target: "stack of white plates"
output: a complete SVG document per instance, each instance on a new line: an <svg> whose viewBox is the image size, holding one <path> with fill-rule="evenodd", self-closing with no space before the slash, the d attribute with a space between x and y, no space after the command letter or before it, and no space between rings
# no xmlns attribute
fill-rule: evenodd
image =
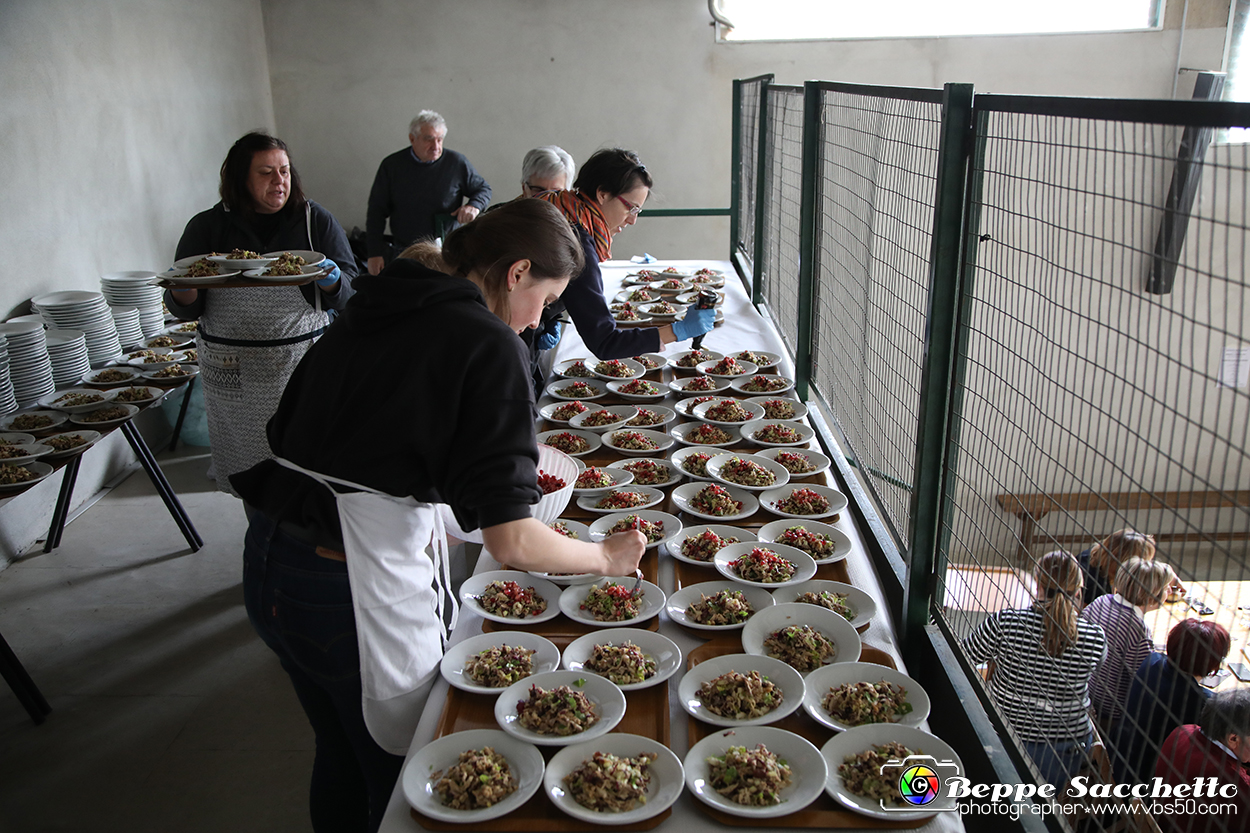
<svg viewBox="0 0 1250 833"><path fill-rule="evenodd" d="M33 308L47 321L50 328L77 329L84 332L91 365L95 368L121 356L122 351L114 321L105 297L101 293L71 290L48 293L34 298L31 302Z"/></svg>
<svg viewBox="0 0 1250 833"><path fill-rule="evenodd" d="M124 350L139 344L147 337L141 325L140 312L136 307L115 306L111 306L111 310L120 343Z"/></svg>
<svg viewBox="0 0 1250 833"><path fill-rule="evenodd" d="M9 357L7 345L7 339L4 335L0 335L0 415L6 415L17 410L17 403L9 373Z"/></svg>
<svg viewBox="0 0 1250 833"><path fill-rule="evenodd" d="M45 331L42 325L34 322L7 322L0 325L0 335L6 336L10 379L16 401L20 408L35 403L39 398L55 391L56 387L45 340Z"/></svg>
<svg viewBox="0 0 1250 833"><path fill-rule="evenodd" d="M84 332L80 330L66 329L53 329L46 333L47 350L52 366L54 381L57 389L61 389L75 387L86 373L90 372L91 366Z"/></svg>
<svg viewBox="0 0 1250 833"><path fill-rule="evenodd" d="M101 277L101 285L103 293L109 304L118 307L128 308L132 307L138 310L143 337L151 337L160 333L164 326L164 314L162 302L162 288L154 284L158 277L155 272L141 271L126 271L106 274ZM123 340L123 347L131 346Z"/></svg>
<svg viewBox="0 0 1250 833"><path fill-rule="evenodd" d="M29 314L25 315L17 316L7 319L8 323L35 322L42 326L46 325L43 319L39 314Z"/></svg>

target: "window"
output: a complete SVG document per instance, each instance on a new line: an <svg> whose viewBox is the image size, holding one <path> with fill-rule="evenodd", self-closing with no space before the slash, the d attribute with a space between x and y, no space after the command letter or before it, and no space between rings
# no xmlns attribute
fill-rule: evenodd
<svg viewBox="0 0 1250 833"><path fill-rule="evenodd" d="M930 0L895 0L883 3L866 3L861 0L719 0L719 10L733 25L732 29L720 27L724 41L890 38L1112 31L1155 28L1159 25L1162 0L953 0L944 4Z"/></svg>

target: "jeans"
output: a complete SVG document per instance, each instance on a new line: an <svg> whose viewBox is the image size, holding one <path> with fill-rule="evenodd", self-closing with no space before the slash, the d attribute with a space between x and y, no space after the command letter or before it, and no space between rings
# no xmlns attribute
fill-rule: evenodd
<svg viewBox="0 0 1250 833"><path fill-rule="evenodd" d="M1023 747L1040 771L1043 781L1062 789L1070 778L1078 774L1086 759L1085 749L1092 739L1092 735L1083 742L1075 741L1056 741L1024 742Z"/></svg>
<svg viewBox="0 0 1250 833"><path fill-rule="evenodd" d="M361 703L360 659L346 563L318 557L313 546L283 533L269 517L253 510L245 540L243 585L248 618L263 641L275 652L288 675L316 736L316 749L310 789L310 812L315 833L377 831L402 767L403 757L389 754L375 743L365 726Z"/></svg>

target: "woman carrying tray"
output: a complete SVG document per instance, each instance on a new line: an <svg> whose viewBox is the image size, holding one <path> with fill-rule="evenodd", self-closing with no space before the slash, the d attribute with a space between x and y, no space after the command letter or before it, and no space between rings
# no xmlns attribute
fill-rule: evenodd
<svg viewBox="0 0 1250 833"><path fill-rule="evenodd" d="M305 198L284 141L255 131L234 142L220 171L220 203L190 219L177 246L176 258L241 249L258 252L308 250L324 253L326 275L313 283L297 286L166 290L165 303L180 320L199 319L198 347L214 470L219 489L235 495L227 476L246 469L270 455L263 429L297 363L328 323L327 309L341 310L353 293L355 261L342 228L328 210Z"/></svg>
<svg viewBox="0 0 1250 833"><path fill-rule="evenodd" d="M244 589L250 620L289 674L318 738L311 793L314 830L373 830L379 824L442 657L448 570L443 525L435 504L448 503L462 530L481 529L486 547L495 558L521 569L629 575L645 551L642 533L628 531L597 545L566 539L529 515L541 496L526 353L517 333L538 323L543 306L555 300L582 266L581 248L561 213L539 200L520 200L490 212L449 234L441 253L428 242L411 247L377 276L364 276L341 318L299 363L267 431L275 457L233 477L234 487L255 508L245 543Z"/></svg>

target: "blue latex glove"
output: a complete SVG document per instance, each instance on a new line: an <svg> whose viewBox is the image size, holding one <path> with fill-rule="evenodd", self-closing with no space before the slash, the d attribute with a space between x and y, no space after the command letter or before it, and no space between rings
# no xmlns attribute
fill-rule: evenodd
<svg viewBox="0 0 1250 833"><path fill-rule="evenodd" d="M555 348L558 344L560 340L562 327L559 320L553 319L547 326L545 330L536 337L535 342L537 346L540 350L549 350Z"/></svg>
<svg viewBox="0 0 1250 833"><path fill-rule="evenodd" d="M317 280L316 284L323 289L328 289L334 286L341 278L341 271L335 262L327 258L319 266L324 269L329 270L323 278Z"/></svg>
<svg viewBox="0 0 1250 833"><path fill-rule="evenodd" d="M713 329L715 321L715 308L699 309L692 306L687 308L685 316L681 319L674 321L672 328L677 340L684 341L709 332Z"/></svg>

